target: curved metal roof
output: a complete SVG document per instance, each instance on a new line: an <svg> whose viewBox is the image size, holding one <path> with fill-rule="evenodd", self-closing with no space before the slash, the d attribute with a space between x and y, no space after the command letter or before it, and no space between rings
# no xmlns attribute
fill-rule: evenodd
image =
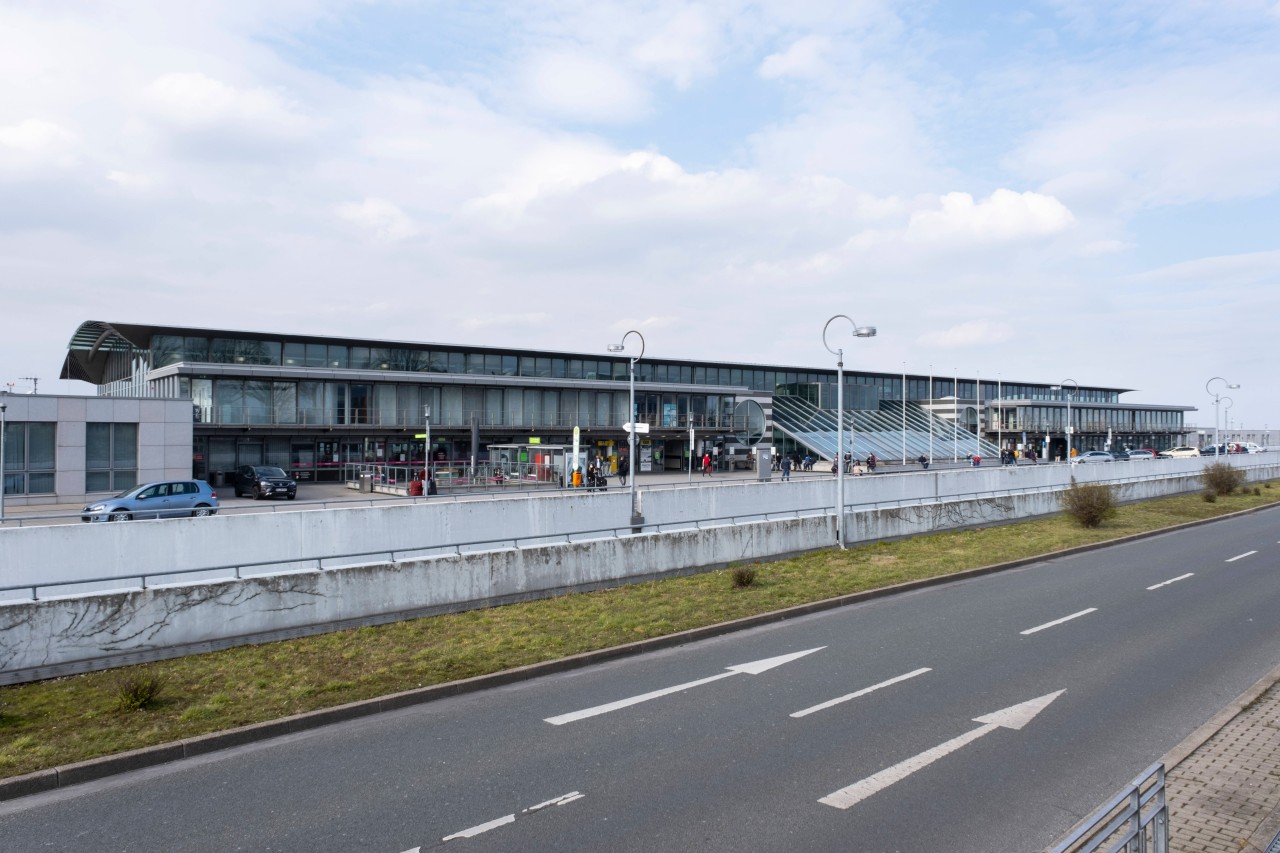
<svg viewBox="0 0 1280 853"><path fill-rule="evenodd" d="M151 336L158 327L106 323L99 321L86 321L77 328L68 345L68 351L59 378L81 380L96 384L102 384L109 357L114 353L148 349Z"/></svg>

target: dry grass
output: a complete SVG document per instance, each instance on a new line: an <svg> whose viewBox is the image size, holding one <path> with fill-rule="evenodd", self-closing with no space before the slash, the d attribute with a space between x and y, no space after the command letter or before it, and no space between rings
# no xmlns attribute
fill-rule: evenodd
<svg viewBox="0 0 1280 853"><path fill-rule="evenodd" d="M829 550L753 567L757 573L749 589L735 587L731 569L608 590L224 651L147 665L139 669L165 686L143 709L120 712L118 686L132 675L129 668L0 689L0 776L11 776L57 765L414 688L497 671L850 593L1045 553L1277 502L1265 491L1266 497L1237 492L1209 505L1196 494L1124 506L1101 528L1083 529L1066 516L867 545L843 551Z"/></svg>

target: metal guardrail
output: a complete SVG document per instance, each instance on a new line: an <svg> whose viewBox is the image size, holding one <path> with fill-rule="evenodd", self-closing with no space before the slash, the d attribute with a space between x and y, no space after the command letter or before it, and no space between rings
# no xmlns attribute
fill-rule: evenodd
<svg viewBox="0 0 1280 853"><path fill-rule="evenodd" d="M458 555L504 547L521 549L521 542L529 543L525 547L557 543L569 543L634 535L637 531L629 525L574 530L559 533L483 539L442 544L432 544L336 554L297 556L288 559L233 563L190 569L172 569L35 584L23 584L0 587L0 593L27 590L31 591L30 601L39 601L39 590L138 580L138 589L149 589L148 579L179 577L196 574L224 574L210 580L241 579L246 571L256 568L314 563L314 567L303 567L294 571L325 571L325 562L343 564L352 559L384 556L393 563L410 556ZM711 517L644 526L643 532L659 533L719 526L729 526L752 521L810 517L835 513L833 506L823 506L790 510ZM151 587L166 585L151 583Z"/></svg>
<svg viewBox="0 0 1280 853"><path fill-rule="evenodd" d="M1168 809L1166 800L1165 769L1161 762L1152 765L1088 817L1047 853L1090 853L1101 850L1111 853L1168 853L1169 843Z"/></svg>
<svg viewBox="0 0 1280 853"><path fill-rule="evenodd" d="M566 543L596 538L621 538L618 531L658 533L775 519L835 515L835 506L824 504L819 506L682 520L674 522L645 524L639 529L624 525L515 537L509 536L442 544L438 543L393 549L294 557L286 560L230 563L194 569L175 569L36 584L22 584L0 587L0 593L31 589L31 600L39 600L38 590L137 580L142 589L147 589L147 579L222 573L226 579L241 579L243 570L271 566L289 566L314 562L314 571L324 571L324 561L336 562L381 555L395 563L397 554L431 555L486 550L506 546L519 549L521 541L543 544L562 541ZM887 501L853 501L845 503L845 511L899 509L958 501L987 499L1062 491L1063 485L1045 485L1032 487L953 493L937 497L925 496ZM388 506L403 502L440 501L440 496L336 501L298 502L280 507L285 511L296 511L303 508L343 508L355 506ZM1112 485L1167 479L1185 474L1153 474L1107 481ZM688 488L688 484L649 485L646 490ZM722 483L726 486L755 484L755 480L740 480ZM452 502L461 502L465 495L444 496ZM553 491L579 493L589 490L565 488ZM513 490L501 497L518 497L521 493ZM477 493L472 498L493 497L492 493ZM134 524L160 521L164 518L129 522ZM930 472L901 472L913 477ZM80 517L78 513L47 518ZM546 489L528 493L546 495ZM881 477L887 474L874 474L867 477Z"/></svg>

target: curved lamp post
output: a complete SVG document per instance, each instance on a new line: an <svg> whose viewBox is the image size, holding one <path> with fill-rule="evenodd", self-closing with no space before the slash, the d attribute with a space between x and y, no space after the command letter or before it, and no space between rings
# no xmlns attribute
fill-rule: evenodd
<svg viewBox="0 0 1280 853"><path fill-rule="evenodd" d="M1062 391L1066 401L1066 421L1064 427L1064 432L1066 439L1065 459L1069 464L1072 458L1071 456L1073 428L1071 417L1071 402L1074 396L1078 391L1078 384L1072 379L1065 379L1058 385L1050 388ZM1069 393L1065 387L1069 382L1073 388Z"/></svg>
<svg viewBox="0 0 1280 853"><path fill-rule="evenodd" d="M837 356L837 447L836 451L837 491L836 511L837 519L837 538L840 549L845 549L844 522L844 512L843 417L843 348L832 349L827 342L827 331L832 322L842 318L848 321L853 329L852 336L867 338L877 335L876 327L869 326L858 326L848 315L838 314L829 319L823 329L823 342L828 351Z"/></svg>
<svg viewBox="0 0 1280 853"><path fill-rule="evenodd" d="M1219 433L1218 429L1219 417L1219 407L1222 396L1210 389L1210 385L1215 381L1222 382L1226 389L1237 389L1241 387L1239 384L1233 384L1224 378L1216 376L1211 378L1207 381L1205 386L1206 392L1214 397L1215 413L1215 436L1214 440L1215 452L1219 442Z"/></svg>
<svg viewBox="0 0 1280 853"><path fill-rule="evenodd" d="M5 473L5 429L6 425L5 414L7 407L6 398L8 391L0 391L0 522L4 521Z"/></svg>
<svg viewBox="0 0 1280 853"><path fill-rule="evenodd" d="M1221 399L1225 405L1223 416L1223 424L1227 429L1230 438L1231 427L1229 413L1234 404L1233 398L1224 395ZM1225 445L1219 445L1225 453ZM1218 452L1217 447L1215 447L1215 456Z"/></svg>
<svg viewBox="0 0 1280 853"><path fill-rule="evenodd" d="M631 499L631 521L633 528L643 524L643 518L639 511L637 490L635 476L636 438L635 377L635 364L644 355L645 343L642 333L635 330L629 330L623 336L619 343L608 345L608 352L624 352L626 348L626 339L633 334L640 340L640 350L638 354L629 357L629 413L630 423L628 431L629 452L628 471ZM689 451L692 455L692 446Z"/></svg>

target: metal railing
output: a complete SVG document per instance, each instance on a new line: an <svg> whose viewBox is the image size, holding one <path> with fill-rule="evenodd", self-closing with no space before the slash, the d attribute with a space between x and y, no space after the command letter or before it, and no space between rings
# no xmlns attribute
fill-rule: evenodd
<svg viewBox="0 0 1280 853"><path fill-rule="evenodd" d="M629 525L581 529L555 533L546 533L445 543L423 544L391 549L295 556L285 559L229 563L190 569L170 569L33 584L29 583L0 587L0 593L30 590L30 601L39 601L39 590L75 587L97 584L137 581L137 588L142 590L170 584L154 583L156 579L181 577L189 575L215 575L209 581L245 578L247 570L283 566L301 566L289 572L320 571L349 565L352 559L384 557L391 563L411 557L453 555L504 548L515 549L561 543L565 544L596 539L619 539L636 534L635 529ZM833 514L833 507L825 505L781 511L711 517L645 525L644 530L652 534L782 519L812 517Z"/></svg>
<svg viewBox="0 0 1280 853"><path fill-rule="evenodd" d="M345 427L423 428L424 424L422 409L383 409L375 407L354 407L333 409L305 408L275 408L267 406L239 406L194 404L193 419L196 424L222 426ZM473 424L483 428L560 429L620 429L626 413L611 412L603 416L596 412L563 412L528 414L524 412L478 409L449 412L436 411L432 418L432 428L468 428ZM641 412L636 421L650 424L653 428L684 429L688 428L730 430L736 428L731 414L701 414L679 413L670 416Z"/></svg>
<svg viewBox="0 0 1280 853"><path fill-rule="evenodd" d="M1166 799L1164 764L1156 762L1103 805L1096 810L1047 853L1091 853L1102 849L1110 853L1167 853L1169 844L1168 810Z"/></svg>

